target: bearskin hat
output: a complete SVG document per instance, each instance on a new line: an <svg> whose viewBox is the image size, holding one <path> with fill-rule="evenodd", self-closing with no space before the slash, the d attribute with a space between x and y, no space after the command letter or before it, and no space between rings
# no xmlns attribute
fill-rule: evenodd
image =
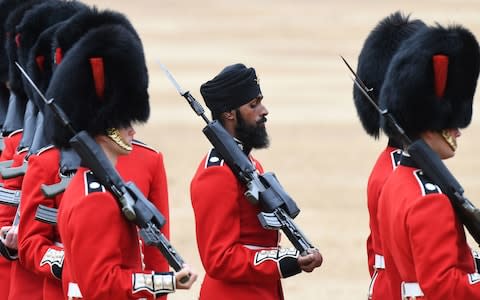
<svg viewBox="0 0 480 300"><path fill-rule="evenodd" d="M367 87L372 89L370 95L374 101L378 104L378 100L387 69L393 56L400 46L402 42L408 38L418 30L427 26L420 20L409 20L409 16L404 16L401 12L396 12L381 20L370 33L364 43L358 59L357 74ZM360 120L366 132L374 138L378 138L380 133L380 114L355 84L353 92L355 106Z"/></svg>
<svg viewBox="0 0 480 300"><path fill-rule="evenodd" d="M89 31L70 49L54 72L46 95L54 100L65 112L76 131L86 130L92 136L106 134L106 130L110 128L120 128L128 126L133 122L146 122L149 116L148 75L142 45L135 35L124 27L119 25L106 25ZM49 134L57 147L67 147L72 134L58 123L46 126ZM46 116L47 122L52 119ZM46 109L46 114L51 113Z"/></svg>
<svg viewBox="0 0 480 300"><path fill-rule="evenodd" d="M26 12L43 2L40 0L30 0L23 3L14 9L8 16L5 22L4 28L6 34L5 49L7 53L8 61L8 78L10 89L13 93L14 92L18 99L22 99L26 102L26 95L24 91L20 72L16 69L15 63L18 59L17 52L16 31L16 27L21 21Z"/></svg>
<svg viewBox="0 0 480 300"><path fill-rule="evenodd" d="M389 111L411 139L418 138L419 134L427 130L437 131L450 128L465 128L471 122L473 98L476 87L480 64L479 45L473 34L466 29L458 25L445 28L437 24L436 27L421 29L404 43L402 45L393 58L388 70L380 95L380 105ZM396 132L383 120L382 125L386 133L390 136L395 136Z"/></svg>
<svg viewBox="0 0 480 300"><path fill-rule="evenodd" d="M90 30L108 24L115 25L113 24L123 25L126 29L130 31L140 40L137 33L132 25L125 15L117 12L107 10L103 11L98 11L98 9L94 7L95 8L81 11L73 16L56 31L52 44L53 50L55 54L55 64L59 64L66 53L82 36Z"/></svg>
<svg viewBox="0 0 480 300"><path fill-rule="evenodd" d="M0 2L0 82L4 82L8 81L8 68L9 66L7 56L5 49L6 37L7 35L5 31L5 23L10 13L18 7L24 1L18 0L4 0Z"/></svg>
<svg viewBox="0 0 480 300"><path fill-rule="evenodd" d="M41 91L45 92L49 84L52 73L53 57L51 44L56 31L65 21L63 21L49 27L40 34L35 43L31 48L27 62L27 71L30 77ZM33 93L32 97L30 98L36 105L39 109L43 111L44 102L37 93Z"/></svg>
<svg viewBox="0 0 480 300"><path fill-rule="evenodd" d="M16 34L17 52L19 63L25 68L27 67L29 55L31 50L41 33L49 27L69 18L80 10L89 8L85 4L75 1L57 1L51 0L36 6L27 12L26 12L20 24L16 28ZM30 93L29 84L25 90L31 99L34 95Z"/></svg>
<svg viewBox="0 0 480 300"><path fill-rule="evenodd" d="M0 82L0 127L2 127L6 116L6 114L8 107L9 91L5 84L2 82Z"/></svg>

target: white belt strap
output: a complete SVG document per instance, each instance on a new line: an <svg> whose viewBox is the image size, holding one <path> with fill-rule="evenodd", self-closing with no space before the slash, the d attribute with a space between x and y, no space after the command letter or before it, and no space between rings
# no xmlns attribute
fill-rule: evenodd
<svg viewBox="0 0 480 300"><path fill-rule="evenodd" d="M414 300L417 298L415 297L420 297L424 296L419 284L416 282L402 282L401 284L402 300L410 299Z"/></svg>
<svg viewBox="0 0 480 300"><path fill-rule="evenodd" d="M383 256L381 255L375 254L375 261L374 268L377 269L385 269L385 261Z"/></svg>
<svg viewBox="0 0 480 300"><path fill-rule="evenodd" d="M372 277L371 280L368 291L368 299L371 300L373 297L373 291L376 281L376 280L378 276L378 271L379 270L375 269Z"/></svg>
<svg viewBox="0 0 480 300"><path fill-rule="evenodd" d="M71 282L69 282L68 286L68 290L67 295L69 299L78 298L83 298L83 297L79 288L78 284Z"/></svg>

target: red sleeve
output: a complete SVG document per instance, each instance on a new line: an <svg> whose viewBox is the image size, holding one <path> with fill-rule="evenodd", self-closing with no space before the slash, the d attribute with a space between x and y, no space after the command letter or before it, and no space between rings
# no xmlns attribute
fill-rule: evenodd
<svg viewBox="0 0 480 300"><path fill-rule="evenodd" d="M20 132L18 133L4 138L4 142L5 146L4 149L1 154L0 159L1 161L10 160L12 159L16 151L16 149L20 141L22 135Z"/></svg>
<svg viewBox="0 0 480 300"><path fill-rule="evenodd" d="M10 137L4 137L4 148L0 156L0 161L3 161L10 160L13 156L14 151L13 148L12 144L11 139Z"/></svg>
<svg viewBox="0 0 480 300"><path fill-rule="evenodd" d="M52 184L57 183L61 180L56 175L58 171L55 166L58 165L58 158L55 162L51 160L46 161L41 157L33 155L29 158L28 171L24 178L22 188L21 207L21 220L18 233L19 257L20 261L27 269L36 273L47 277L60 279L64 256L63 253L63 246L59 245L55 227L52 225L35 220L35 215L39 204L49 207L57 207L55 199L45 197L41 190L41 184Z"/></svg>
<svg viewBox="0 0 480 300"><path fill-rule="evenodd" d="M480 295L480 282L477 276L471 277L466 271L459 268L459 260L463 260L471 252L466 243L463 229L457 218L448 198L442 194L431 194L415 202L414 206L410 209L406 217L406 224L413 256L417 278L424 293L428 299L478 299ZM472 257L472 271L474 272Z"/></svg>
<svg viewBox="0 0 480 300"><path fill-rule="evenodd" d="M156 207L166 219L166 223L161 230L168 240L170 236L170 231L168 195L168 190L166 174L162 155L158 154L154 163L152 164L150 173L153 174L149 193L147 197ZM151 269L160 272L166 272L170 269L168 263L158 248L150 246L145 246L144 250L145 258L145 265L147 269Z"/></svg>
<svg viewBox="0 0 480 300"><path fill-rule="evenodd" d="M374 273L375 255L372 244L372 237L371 232L368 236L366 243L367 254L368 264L368 268L370 276L371 277L372 277Z"/></svg>
<svg viewBox="0 0 480 300"><path fill-rule="evenodd" d="M139 264L136 257L139 253L137 233L134 225L127 222L120 212L117 202L109 193L92 193L84 198L63 217L65 223L60 226L65 226L68 233L68 242L69 248L67 254L73 259L69 259L70 269L79 287L84 298L101 300L114 299L136 299L150 297L152 293L142 289L134 293L134 275L142 274L151 275L152 271L142 271L141 268L135 269L128 265L134 261L133 265Z"/></svg>
<svg viewBox="0 0 480 300"><path fill-rule="evenodd" d="M0 161L8 160L12 160L14 157L15 151L18 144L22 135L19 133L11 137L7 137L5 140L5 148L0 157ZM17 209L16 207L5 205L0 204L0 227L4 226L8 226L12 225ZM18 177L9 179L2 179L4 189L19 190L23 179L23 175ZM17 161L13 162L11 166L20 166L23 161L23 156L16 155Z"/></svg>
<svg viewBox="0 0 480 300"><path fill-rule="evenodd" d="M4 226L11 226L17 210L17 208L13 206L6 205L0 204L0 228Z"/></svg>
<svg viewBox="0 0 480 300"><path fill-rule="evenodd" d="M278 281L281 277L280 270L282 262L280 262L278 248L272 248L270 252L259 249L248 248L240 243L240 208L237 202L247 200L238 198L240 188L239 183L234 175L228 167L213 166L198 172L191 185L191 199L195 215L197 243L202 263L208 275L219 280L227 280L239 282ZM288 253L284 258L284 262L297 263L293 253Z"/></svg>

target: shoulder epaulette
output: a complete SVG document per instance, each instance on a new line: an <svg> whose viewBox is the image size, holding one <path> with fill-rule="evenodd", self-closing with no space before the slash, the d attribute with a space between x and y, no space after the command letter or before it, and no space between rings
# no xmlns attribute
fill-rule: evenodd
<svg viewBox="0 0 480 300"><path fill-rule="evenodd" d="M158 153L158 151L152 147L142 142L137 140L133 140L132 143L134 145L140 146L144 148L155 152L156 153Z"/></svg>
<svg viewBox="0 0 480 300"><path fill-rule="evenodd" d="M105 190L104 186L99 183L97 178L95 176L92 171L85 171L84 176L85 195L86 195L97 192L105 192Z"/></svg>
<svg viewBox="0 0 480 300"><path fill-rule="evenodd" d="M54 145L49 145L44 147L43 147L38 150L36 154L37 156L40 155L48 150L52 149L53 147L54 149Z"/></svg>
<svg viewBox="0 0 480 300"><path fill-rule="evenodd" d="M206 158L205 163L205 168L207 168L213 166L221 166L224 164L224 160L223 158L218 151L214 148L212 149L211 149Z"/></svg>
<svg viewBox="0 0 480 300"><path fill-rule="evenodd" d="M424 174L422 170L419 169L414 171L414 175L420 187L423 196L430 194L438 193L442 193L442 192L439 186L431 182L431 180Z"/></svg>

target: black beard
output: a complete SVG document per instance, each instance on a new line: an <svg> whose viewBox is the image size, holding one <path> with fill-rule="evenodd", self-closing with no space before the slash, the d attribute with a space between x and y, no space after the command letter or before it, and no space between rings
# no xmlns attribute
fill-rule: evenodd
<svg viewBox="0 0 480 300"><path fill-rule="evenodd" d="M266 122L266 118L264 116L255 126L247 125L238 110L236 110L237 124L235 130L236 136L244 145L245 149L258 149L267 148L269 145L269 138L267 133L266 128L263 124Z"/></svg>

